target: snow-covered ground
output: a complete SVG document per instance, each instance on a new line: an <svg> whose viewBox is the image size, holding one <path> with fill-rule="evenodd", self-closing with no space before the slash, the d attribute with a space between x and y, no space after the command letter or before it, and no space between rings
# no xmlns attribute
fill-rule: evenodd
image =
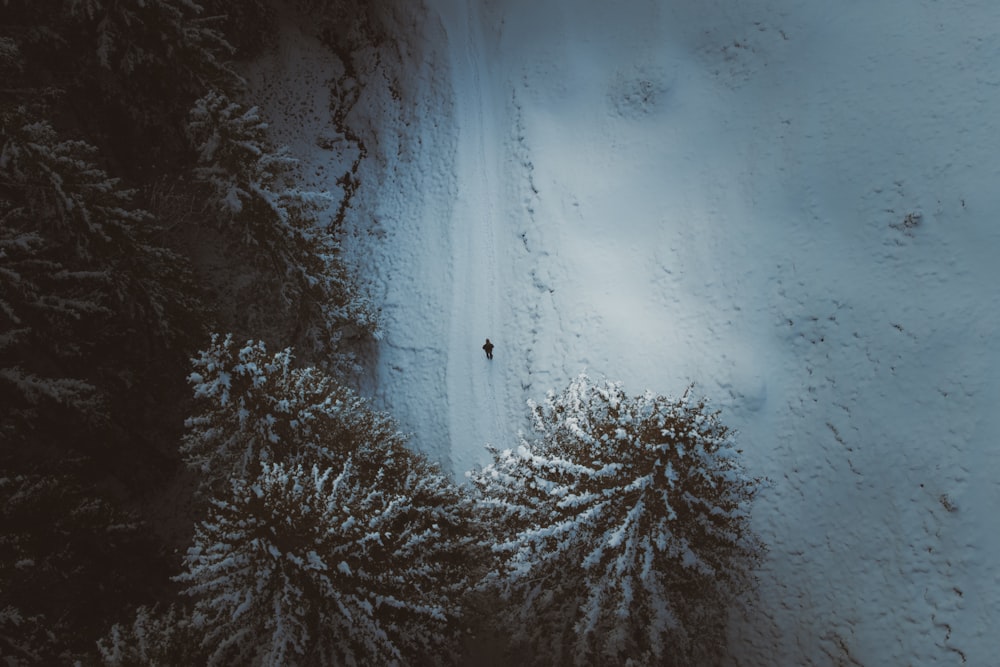
<svg viewBox="0 0 1000 667"><path fill-rule="evenodd" d="M1000 4L983 0L890 0L838 3L815 0L719 0L611 3L594 0L430 0L424 9L402 1L383 18L399 33L396 60L383 58L368 80L353 117L372 131L349 221L351 251L383 308L385 331L365 387L413 433L413 442L459 474L486 459L485 443L510 446L525 423L525 401L563 386L582 370L624 381L629 392L677 393L693 382L737 429L750 470L773 481L755 507L755 526L771 550L761 574L760 599L752 618L732 620L732 665L987 665L996 663L1000 617L1000 410L1000 358L995 351L1000 323L1000 225ZM290 71L327 71L314 53ZM307 171L329 159L304 143ZM479 349L487 336L497 345L492 363ZM293 136L326 130L285 124ZM309 51L304 35L288 62Z"/></svg>

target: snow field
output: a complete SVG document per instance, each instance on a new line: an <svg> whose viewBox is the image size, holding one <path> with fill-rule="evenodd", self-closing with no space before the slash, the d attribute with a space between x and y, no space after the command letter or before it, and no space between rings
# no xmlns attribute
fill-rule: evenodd
<svg viewBox="0 0 1000 667"><path fill-rule="evenodd" d="M891 0L840 5L804 0L609 3L511 0L484 3L432 0L425 9L400 2L383 17L397 28L397 50L370 71L351 118L371 131L348 221L349 250L383 309L385 331L363 386L413 434L413 442L459 475L485 459L484 443L512 446L525 422L524 401L561 388L582 369L624 381L628 392L680 393L689 383L712 398L739 436L750 470L773 481L755 508L755 526L771 550L761 574L761 598L751 619L732 619L732 665L992 664L1000 610L996 506L1000 506L997 400L1000 364L993 349L1000 319L995 266L1000 82L996 70L1000 5L976 1ZM287 78L282 95L294 100L313 84ZM479 349L487 335L498 345L491 364ZM305 57L319 72L337 72L318 55ZM313 151L305 172L333 158ZM322 128L297 125L289 133L322 132Z"/></svg>
<svg viewBox="0 0 1000 667"><path fill-rule="evenodd" d="M733 621L733 664L959 664L989 644L981 618L997 616L997 590L973 582L997 580L997 568L986 555L996 543L976 510L959 509L956 498L971 492L995 505L997 457L976 433L990 417L996 365L982 332L996 330L995 299L982 241L997 238L987 215L971 213L968 202L992 199L978 171L997 168L988 127L972 132L997 90L977 83L990 74L983 40L984 6L912 8L899 3L833 9L810 3L771 3L754 7L704 3L688 10L645 3L612 8L600 3L506 3L484 10L484 48L496 40L496 58L480 65L506 96L506 125L495 127L494 140L506 146L509 214L499 230L514 268L513 331L520 332L518 379L528 398L562 385L583 368L622 379L632 391L679 392L691 380L714 399L741 437L749 463L775 483L756 508L759 531L772 546L755 618ZM450 394L448 407L474 409L463 395Z"/></svg>

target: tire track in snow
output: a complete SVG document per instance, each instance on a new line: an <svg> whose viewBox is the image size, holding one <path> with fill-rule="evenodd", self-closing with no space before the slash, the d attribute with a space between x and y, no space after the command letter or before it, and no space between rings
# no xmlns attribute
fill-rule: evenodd
<svg viewBox="0 0 1000 667"><path fill-rule="evenodd" d="M441 3L440 12L448 39L452 70L458 140L456 159L457 193L451 224L453 239L452 273L453 293L446 376L452 469L458 477L485 459L484 444L502 445L505 440L504 419L508 380L504 354L506 345L498 328L499 293L496 228L501 219L501 150L488 62L484 54L485 45L483 26L476 5L453 0ZM485 359L481 346L487 336L497 344L497 359L491 362Z"/></svg>

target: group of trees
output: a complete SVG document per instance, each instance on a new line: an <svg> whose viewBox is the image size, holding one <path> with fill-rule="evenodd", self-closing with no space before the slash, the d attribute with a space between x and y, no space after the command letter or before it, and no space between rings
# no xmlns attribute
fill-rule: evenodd
<svg viewBox="0 0 1000 667"><path fill-rule="evenodd" d="M265 0L9 0L0 5L0 354L0 656L12 666L100 661L108 665L292 665L449 663L458 659L478 606L490 609L490 621L539 664L696 664L720 646L727 611L748 598L762 547L749 529L749 506L760 484L742 470L731 435L716 415L691 397L627 396L619 385L582 376L532 409L536 433L457 486L428 459L410 450L392 420L349 390L350 339L374 334L379 318L339 259L335 221L320 219L331 194L301 190L294 179L294 157L270 142L262 114L251 104L231 63L265 45L273 14ZM334 22L368 11L366 2L287 0ZM187 495L181 531L159 509L169 493ZM234 276L253 289L234 294Z"/></svg>
<svg viewBox="0 0 1000 667"><path fill-rule="evenodd" d="M117 627L100 646L105 663L314 665L407 663L417 656L456 654L461 594L472 578L474 537L471 501L436 467L408 448L392 422L316 367L296 368L289 350L269 355L261 342L235 346L231 337L213 337L211 347L198 355L190 379L200 409L189 421L182 448L186 462L198 472L203 492L210 498L206 518L199 523L177 579L193 602L182 611L175 606L162 613L142 608L131 628Z"/></svg>
<svg viewBox="0 0 1000 667"><path fill-rule="evenodd" d="M116 625L100 646L105 664L311 665L452 663L460 654L462 630L471 626L462 609L489 600L490 621L536 664L711 665L721 651L728 612L750 600L754 568L764 549L749 528L749 506L761 484L743 471L729 431L701 400L626 394L620 384L580 377L533 409L535 435L513 450L492 450L493 462L471 474L472 484L459 488L421 455L408 449L392 422L316 367L296 367L288 349L270 356L261 342L235 345L231 337L213 337L211 346L199 354L189 379L201 408L188 422L181 450L211 499L206 518L199 523L177 580L193 601L182 607L140 608L132 625Z"/></svg>
<svg viewBox="0 0 1000 667"><path fill-rule="evenodd" d="M319 219L317 202L330 195L300 191L288 168L292 158L271 143L232 63L262 47L274 20L266 0L8 0L0 4L0 350L0 655L9 664L55 664L93 653L95 640L114 616L140 602L169 595L176 529L153 517L166 489L184 476L177 445L190 401L183 370L212 329L221 328L297 346L334 372L350 366L349 336L367 336L377 328L377 315L358 291L340 260L332 221ZM228 286L250 284L257 300L237 304ZM268 312L264 327L252 313Z"/></svg>

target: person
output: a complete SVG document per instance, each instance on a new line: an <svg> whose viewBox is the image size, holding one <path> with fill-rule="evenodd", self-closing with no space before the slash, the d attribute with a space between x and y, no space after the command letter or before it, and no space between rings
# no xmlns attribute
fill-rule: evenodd
<svg viewBox="0 0 1000 667"><path fill-rule="evenodd" d="M485 351L487 359L492 359L493 357L492 351L494 346L487 337L487 339L483 347Z"/></svg>

